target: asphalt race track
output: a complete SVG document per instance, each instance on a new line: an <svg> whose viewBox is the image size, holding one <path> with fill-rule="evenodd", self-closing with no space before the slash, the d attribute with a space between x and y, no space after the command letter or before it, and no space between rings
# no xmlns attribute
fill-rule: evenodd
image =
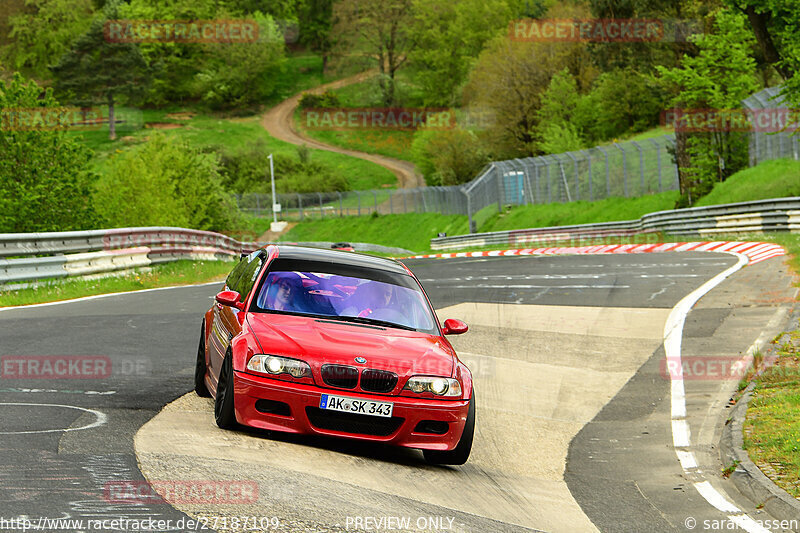
<svg viewBox="0 0 800 533"><path fill-rule="evenodd" d="M695 252L631 255L518 257L410 261L442 318L463 318L471 331L451 341L475 374L478 415L472 458L464 467L428 467L419 452L326 439L301 438L255 431L223 432L214 426L212 403L190 392L202 312L209 307L220 284L150 291L58 304L0 311L2 374L0 381L0 531L23 531L9 519L30 519L29 531L73 531L77 528L47 527L39 518L172 520L170 531L197 530L174 525L199 517L216 531L461 531L470 533L528 531L688 531L686 519L723 520L727 517L698 495L674 454L670 429L670 384L662 369L664 321L679 300L738 261L733 255ZM731 357L743 354L765 329L785 327L794 290L781 257L742 269L705 296L688 316L683 337L683 357ZM686 382L687 416L700 469L707 480L753 518L767 518L722 478L715 450L734 380L709 379ZM145 480L236 481L256 488L256 497L222 504L147 501L119 502L112 495L118 483ZM44 356L83 356L91 363L81 378L31 379L22 369L21 359L46 364ZM125 531L124 527L85 528L81 531Z"/></svg>

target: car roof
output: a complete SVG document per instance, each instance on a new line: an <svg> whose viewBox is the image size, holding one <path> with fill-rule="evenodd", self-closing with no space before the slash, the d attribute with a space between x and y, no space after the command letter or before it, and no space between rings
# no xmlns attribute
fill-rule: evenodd
<svg viewBox="0 0 800 533"><path fill-rule="evenodd" d="M408 271L404 265L392 259L346 251L291 245L275 245L278 249L278 258L295 259L328 262L351 266L376 269L408 275Z"/></svg>

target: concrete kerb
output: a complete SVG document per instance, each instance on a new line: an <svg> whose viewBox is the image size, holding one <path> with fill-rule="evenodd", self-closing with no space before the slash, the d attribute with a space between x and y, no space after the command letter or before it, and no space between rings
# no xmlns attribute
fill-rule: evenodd
<svg viewBox="0 0 800 533"><path fill-rule="evenodd" d="M735 465L735 470L731 473L730 478L738 490L758 506L763 506L764 510L776 519L783 521L797 520L800 515L800 501L778 486L764 474L750 458L744 447L743 429L748 406L756 383L752 381L745 390L743 394L730 413L730 417L723 429L720 441L720 457L723 465L727 467ZM764 351L770 351L774 349L772 345L768 345Z"/></svg>

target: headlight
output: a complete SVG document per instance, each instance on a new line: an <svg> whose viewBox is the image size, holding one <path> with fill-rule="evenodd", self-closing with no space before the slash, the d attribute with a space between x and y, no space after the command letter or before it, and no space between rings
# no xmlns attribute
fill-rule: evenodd
<svg viewBox="0 0 800 533"><path fill-rule="evenodd" d="M452 397L462 397L462 389L459 381L451 378L418 376L414 376L409 379L404 388L405 390L409 390L416 393L420 393L429 392L437 396Z"/></svg>
<svg viewBox="0 0 800 533"><path fill-rule="evenodd" d="M311 370L309 365L303 361L289 358L270 355L255 355L250 358L247 364L246 368L251 371L260 373L273 375L288 374L295 378L311 377Z"/></svg>

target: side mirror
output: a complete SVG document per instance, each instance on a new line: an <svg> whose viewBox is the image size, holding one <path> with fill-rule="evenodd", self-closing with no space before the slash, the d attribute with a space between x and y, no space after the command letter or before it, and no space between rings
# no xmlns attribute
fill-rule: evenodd
<svg viewBox="0 0 800 533"><path fill-rule="evenodd" d="M239 301L240 296L238 292L229 290L220 292L215 296L215 299L219 304L230 307L234 307L238 309L243 309L244 305L243 303Z"/></svg>
<svg viewBox="0 0 800 533"><path fill-rule="evenodd" d="M460 320L456 319L448 319L444 321L443 330L444 335L455 335L462 334L468 331L468 328L467 324Z"/></svg>

